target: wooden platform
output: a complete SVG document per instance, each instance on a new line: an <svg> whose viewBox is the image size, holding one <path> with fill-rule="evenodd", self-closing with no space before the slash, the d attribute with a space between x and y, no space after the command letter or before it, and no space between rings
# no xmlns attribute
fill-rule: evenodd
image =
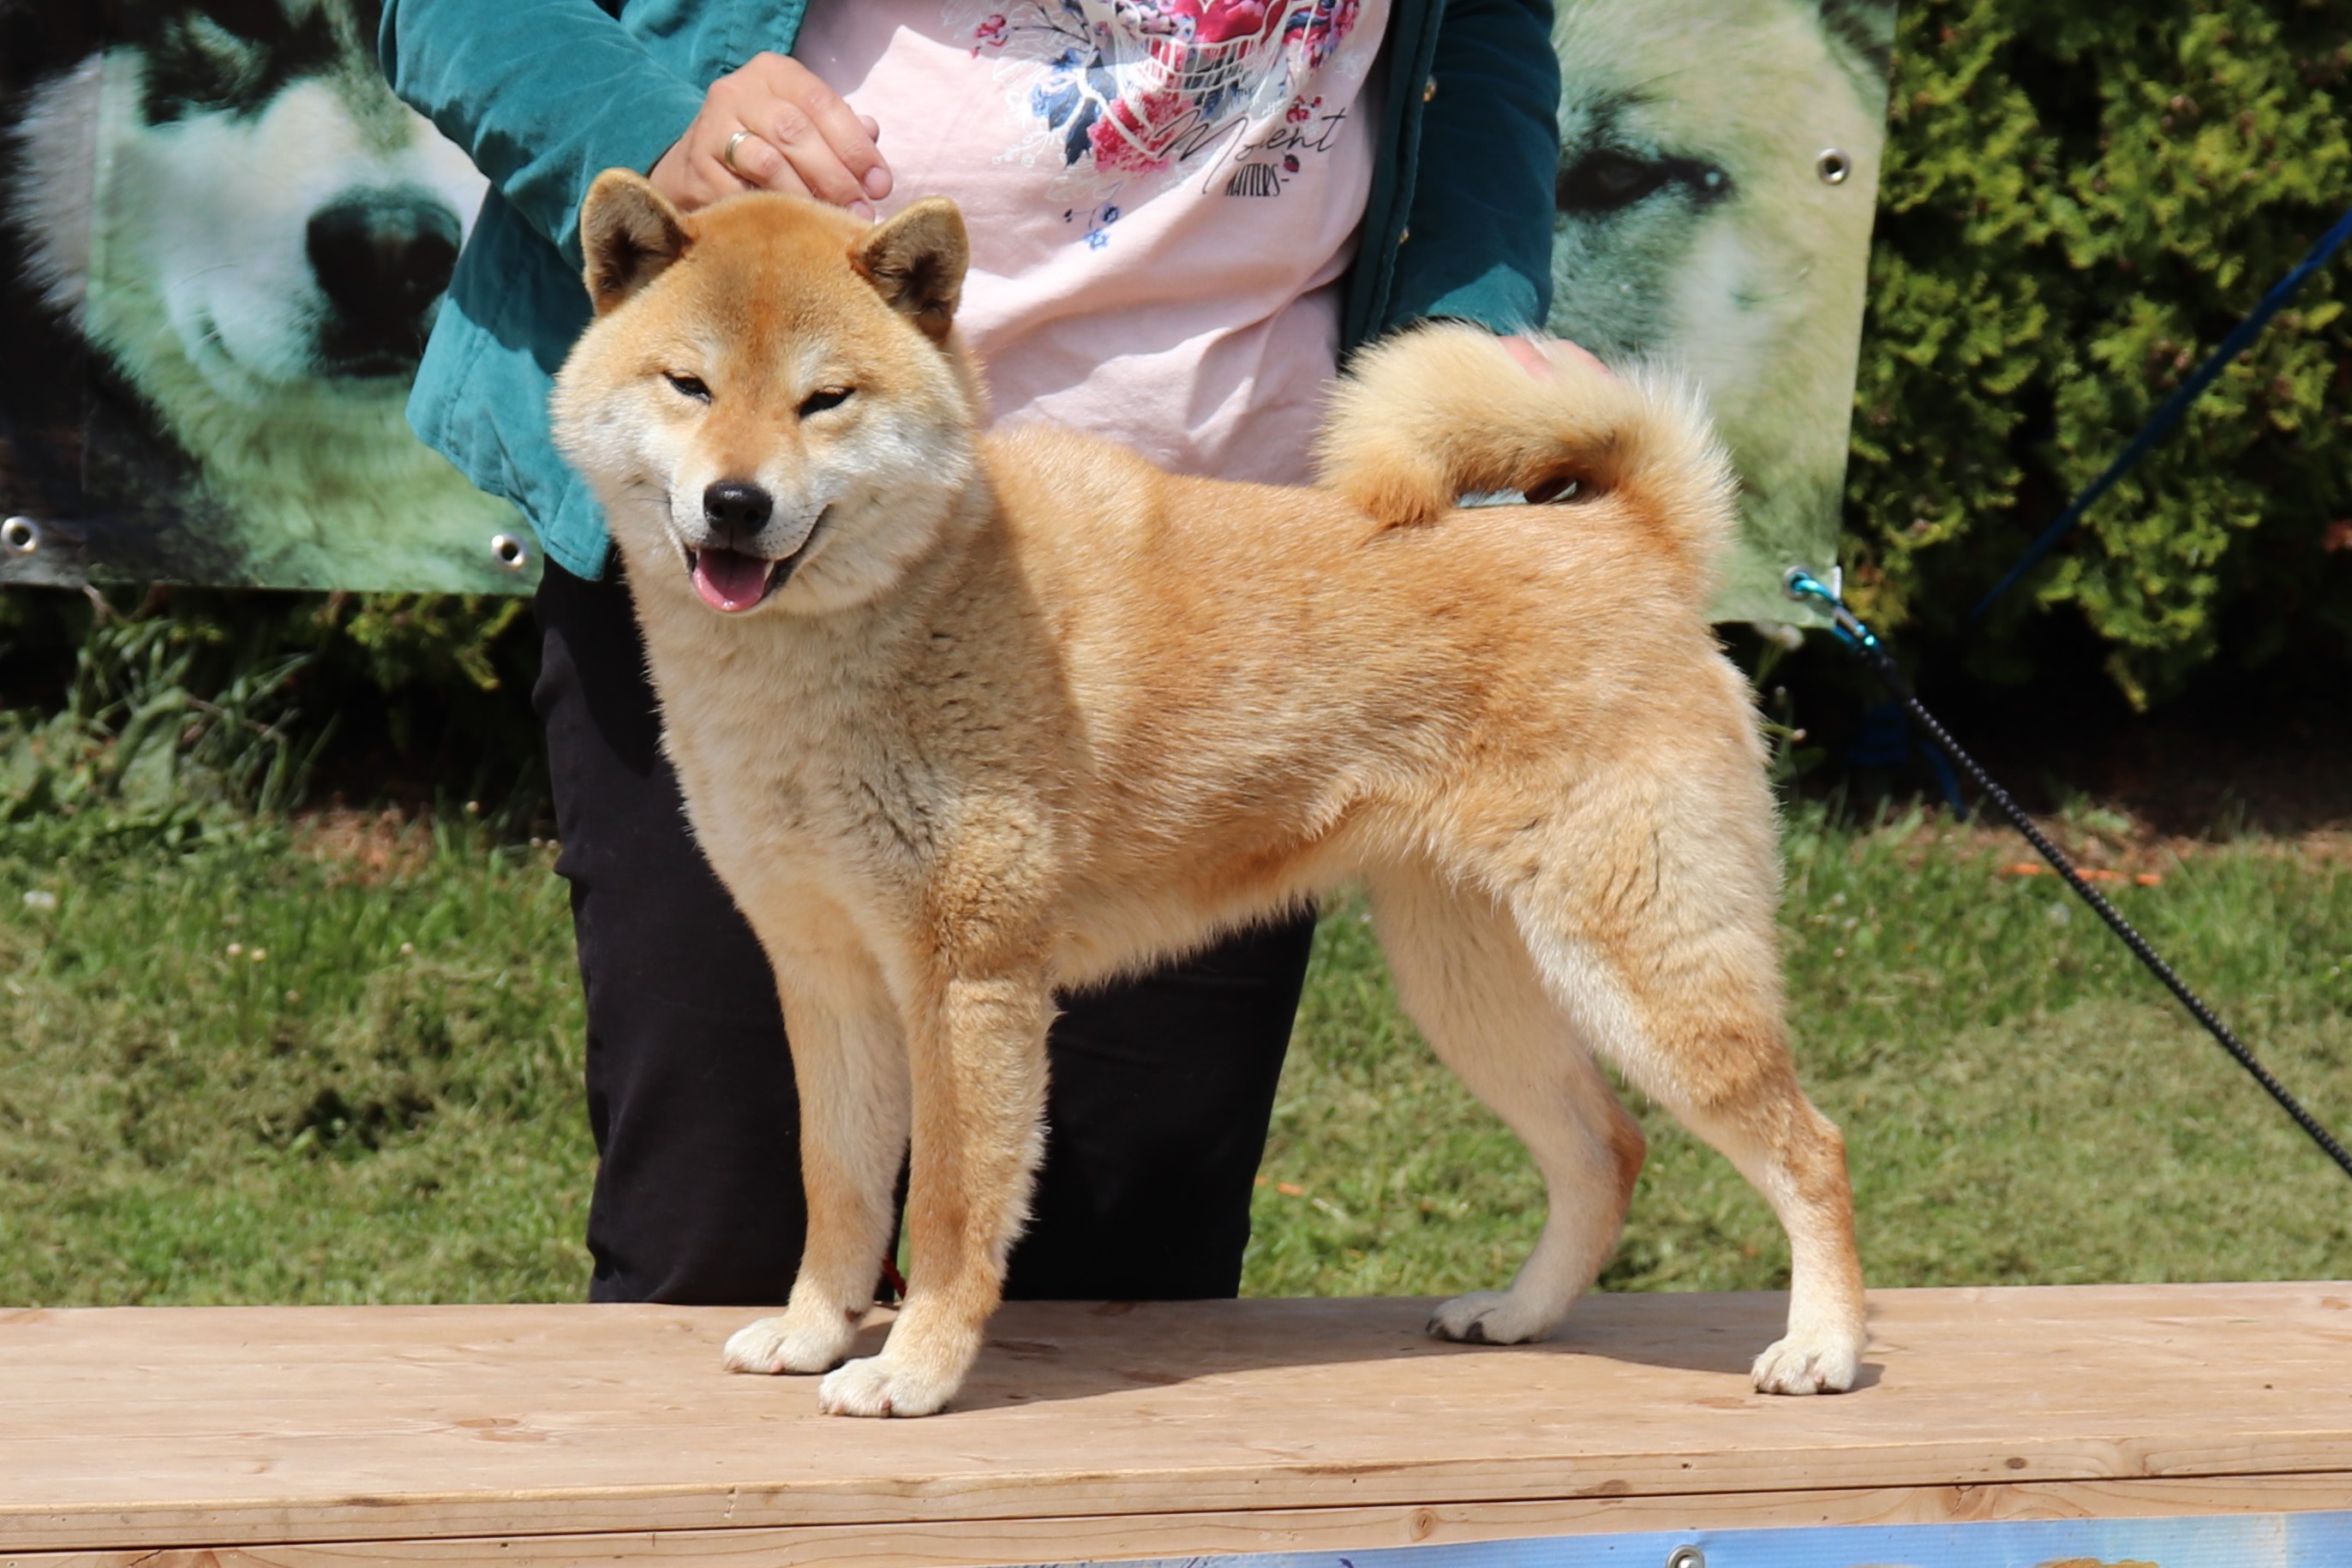
<svg viewBox="0 0 2352 1568"><path fill-rule="evenodd" d="M1512 1350L1438 1345L1420 1336L1426 1302L1346 1300L1006 1308L960 1407L922 1422L861 1422L814 1415L812 1381L724 1375L718 1349L743 1310L577 1307L43 1310L0 1311L0 1563L134 1563L157 1548L211 1548L233 1563L665 1561L970 1564L1328 1549L1621 1531L2352 1508L2352 1283L1879 1292L1864 1387L1837 1399L1768 1399L1748 1392L1744 1367L1778 1330L1778 1296L1618 1296L1586 1300L1554 1343Z"/></svg>

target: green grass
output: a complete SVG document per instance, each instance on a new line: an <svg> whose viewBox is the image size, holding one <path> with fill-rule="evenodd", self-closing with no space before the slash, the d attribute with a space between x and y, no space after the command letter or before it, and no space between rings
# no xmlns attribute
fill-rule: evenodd
<svg viewBox="0 0 2352 1568"><path fill-rule="evenodd" d="M1809 818L1788 832L1787 966L1799 1068L1811 1094L1847 1133L1866 1277L1877 1286L2332 1277L2352 1272L2352 1186L2053 878L2004 875L2024 847L1992 835L1906 826L1865 835L1828 831ZM1446 1293L1505 1281L1540 1227L1542 1186L1518 1144L1450 1078L1400 1020L1361 910L1339 910L1319 931L1317 969L1277 1110L1246 1289L1260 1293ZM2116 887L2109 894L2322 1119L2352 1133L2352 879L2331 854L2255 842L2154 858L2160 885ZM1636 1103L1652 1145L1622 1246L1602 1283L1612 1289L1783 1287L1787 1246L1767 1208L1724 1161L1652 1108Z"/></svg>
<svg viewBox="0 0 2352 1568"><path fill-rule="evenodd" d="M593 1159L579 1105L580 1009L566 900L544 853L411 837L406 852L381 869L299 851L284 829L230 825L185 847L79 842L62 858L29 834L0 858L0 1300L49 1304L573 1299L584 1292L587 1265L579 1242ZM53 897L53 910L28 906L26 893Z"/></svg>
<svg viewBox="0 0 2352 1568"><path fill-rule="evenodd" d="M492 848L480 835L215 824L197 832L109 837L49 819L0 832L0 1304L577 1299L586 1281L579 1237L593 1161L578 1102L580 1008L565 900L544 847ZM2338 1276L2352 1271L2352 1189L2053 879L2001 874L2021 854L1997 837L1911 824L1855 835L1801 817L1790 833L1789 970L1801 1068L1816 1099L1848 1131L1869 1275L1876 1285ZM1397 1014L1359 907L1328 914L1273 1131L1245 1287L1252 1294L1449 1291L1506 1279L1540 1224L1541 1191L1517 1145L1436 1066ZM2189 853L2131 852L2163 880L2113 895L2326 1121L2352 1131L2352 877L2336 845L2251 841ZM1786 1248L1767 1211L1721 1160L1644 1108L1653 1151L1611 1287L1721 1289L1781 1284Z"/></svg>

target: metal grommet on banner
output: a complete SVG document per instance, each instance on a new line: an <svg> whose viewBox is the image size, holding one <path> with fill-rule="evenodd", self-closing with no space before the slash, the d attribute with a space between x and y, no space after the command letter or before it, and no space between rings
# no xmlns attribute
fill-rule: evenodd
<svg viewBox="0 0 2352 1568"><path fill-rule="evenodd" d="M1843 184L1853 170L1853 161L1850 154L1841 148L1832 147L1822 152L1816 161L1816 174L1824 184L1834 185Z"/></svg>
<svg viewBox="0 0 2352 1568"><path fill-rule="evenodd" d="M1696 1545L1686 1544L1675 1548L1666 1559L1665 1568L1706 1568L1706 1557L1702 1549Z"/></svg>
<svg viewBox="0 0 2352 1568"><path fill-rule="evenodd" d="M494 535L490 542L491 553L499 564L509 571L520 571L530 563L528 547L520 540L510 534L499 533Z"/></svg>
<svg viewBox="0 0 2352 1568"><path fill-rule="evenodd" d="M9 552L18 554L31 554L37 551L40 542L39 527L32 519L21 516L12 516L0 522L0 542Z"/></svg>

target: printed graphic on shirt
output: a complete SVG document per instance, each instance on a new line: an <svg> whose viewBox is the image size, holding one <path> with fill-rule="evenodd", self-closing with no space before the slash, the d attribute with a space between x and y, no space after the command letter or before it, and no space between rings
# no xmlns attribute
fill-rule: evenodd
<svg viewBox="0 0 2352 1568"><path fill-rule="evenodd" d="M1199 168L1205 193L1274 197L1336 142L1346 110L1324 111L1317 74L1357 26L1361 0L945 0L946 25L981 58L994 57L1026 134L1005 156L1061 170L1052 194L1096 249L1103 247L1121 208Z"/></svg>

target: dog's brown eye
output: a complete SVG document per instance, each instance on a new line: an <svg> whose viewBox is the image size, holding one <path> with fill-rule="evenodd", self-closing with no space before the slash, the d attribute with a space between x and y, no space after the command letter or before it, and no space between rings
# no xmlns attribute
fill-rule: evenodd
<svg viewBox="0 0 2352 1568"><path fill-rule="evenodd" d="M698 378L665 373L666 379L674 389L682 395L699 402L709 404L711 400L711 395L707 384Z"/></svg>
<svg viewBox="0 0 2352 1568"><path fill-rule="evenodd" d="M798 416L804 419L816 413L838 406L849 399L854 388L825 388L812 394L799 406Z"/></svg>

